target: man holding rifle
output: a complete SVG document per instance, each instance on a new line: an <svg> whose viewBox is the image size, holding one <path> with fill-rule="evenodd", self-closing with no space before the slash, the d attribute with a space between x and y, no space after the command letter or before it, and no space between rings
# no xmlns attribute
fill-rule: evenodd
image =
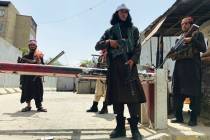
<svg viewBox="0 0 210 140"><path fill-rule="evenodd" d="M191 35L187 35L192 28L193 24L193 18L191 17L187 17L182 19L181 24L182 34L179 38L183 38L183 42L182 42L180 47L186 50L173 56L172 54L172 59L176 60L173 75L173 90L175 106L175 117L177 118L171 121L173 123L183 123L184 121L182 113L183 103L185 99L185 98L189 97L190 99L190 109L191 107L190 119L188 123L189 126L196 126L197 124L197 117L199 112L199 108L201 93L201 63L200 52L204 52L206 51L206 47L203 34L198 30L194 31ZM181 41L177 40L177 42Z"/></svg>
<svg viewBox="0 0 210 140"><path fill-rule="evenodd" d="M107 83L106 85L106 79L102 78L101 79L97 79L96 82L95 92L94 99L92 106L86 111L89 112L98 112L98 102L100 101L101 97L104 97L104 100L102 108L99 112L99 114L107 114L108 112L108 110L107 103L105 102L106 92ZM106 59L107 55L107 50L105 49L103 50L101 50L101 54L98 58L98 61L96 65L97 68L107 68L107 63Z"/></svg>
<svg viewBox="0 0 210 140"><path fill-rule="evenodd" d="M38 112L47 112L47 110L42 107L43 95L43 87L42 78L39 76L25 75L21 75L20 80L20 86L22 90L21 98L20 102L22 103L26 102L27 104L27 106L20 111L25 112L31 111L31 100L33 99L35 100L35 104ZM18 59L18 63L22 63L37 64L44 64L43 59L43 53L37 49L37 44L36 40L30 40L28 45L29 47L29 53L21 58L19 57Z"/></svg>
<svg viewBox="0 0 210 140"><path fill-rule="evenodd" d="M112 17L111 22L112 27L106 31L100 40L96 45L95 49L100 50L107 49L108 53L107 63L108 63L107 87L106 102L109 104L113 104L113 109L116 116L117 127L111 132L110 137L111 138L125 137L126 135L125 123L124 110L124 104L127 104L129 110L130 116L128 120L130 125L132 136L134 140L142 140L142 137L139 131L138 127L139 115L139 111L140 103L145 102L145 97L143 89L138 76L137 65L140 55L141 49L141 45L139 41L139 32L137 28L133 25L131 17L129 13L129 9L122 3L116 10Z"/></svg>

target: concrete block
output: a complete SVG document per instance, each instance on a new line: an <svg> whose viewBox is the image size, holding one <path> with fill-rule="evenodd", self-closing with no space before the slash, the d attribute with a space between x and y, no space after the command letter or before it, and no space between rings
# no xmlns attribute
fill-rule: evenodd
<svg viewBox="0 0 210 140"><path fill-rule="evenodd" d="M8 93L4 88L0 88L0 95L3 95Z"/></svg>
<svg viewBox="0 0 210 140"><path fill-rule="evenodd" d="M155 111L154 125L155 129L166 129L167 127L167 95L167 71L163 69L157 69L156 72L155 95L155 104L154 113Z"/></svg>
<svg viewBox="0 0 210 140"><path fill-rule="evenodd" d="M95 90L95 86L96 84L95 80L90 80L82 79L78 81L77 93L80 94L94 94Z"/></svg>
<svg viewBox="0 0 210 140"><path fill-rule="evenodd" d="M146 103L142 103L141 106L141 124L146 125L150 124L149 123L149 121L148 116Z"/></svg>
<svg viewBox="0 0 210 140"><path fill-rule="evenodd" d="M12 88L5 88L5 90L9 93L7 94L12 94L17 92Z"/></svg>
<svg viewBox="0 0 210 140"><path fill-rule="evenodd" d="M19 88L13 88L15 91L19 93L23 91Z"/></svg>

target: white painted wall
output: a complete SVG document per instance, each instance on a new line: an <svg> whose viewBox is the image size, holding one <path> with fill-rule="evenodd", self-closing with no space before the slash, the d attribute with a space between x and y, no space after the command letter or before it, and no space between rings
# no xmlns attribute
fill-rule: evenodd
<svg viewBox="0 0 210 140"><path fill-rule="evenodd" d="M22 55L21 51L20 51L12 45L6 41L2 38L0 36L0 61L3 62L17 62L17 60L18 56L22 56ZM19 77L18 75L4 74L0 74L0 88L7 87L18 87L19 85Z"/></svg>
<svg viewBox="0 0 210 140"><path fill-rule="evenodd" d="M147 64L152 65L152 64L156 65L156 60L157 44L157 37L153 37L149 40L144 44L143 43L140 59L140 65L144 65ZM164 58L171 48L172 47L175 45L175 41L177 37L164 37L163 40L164 44L164 48L163 52L164 57L162 58ZM174 61L173 61L169 59L168 59L164 65L164 69L166 69L170 70L170 74L171 76L173 71L174 65ZM152 51L152 56L151 53L151 49Z"/></svg>
<svg viewBox="0 0 210 140"><path fill-rule="evenodd" d="M64 77L58 77L57 80L57 86L56 87L57 91L71 91L75 90L76 86L75 88L76 84L76 78Z"/></svg>

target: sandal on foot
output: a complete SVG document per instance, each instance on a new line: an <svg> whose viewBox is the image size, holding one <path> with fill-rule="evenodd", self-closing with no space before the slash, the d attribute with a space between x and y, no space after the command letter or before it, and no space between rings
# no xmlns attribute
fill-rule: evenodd
<svg viewBox="0 0 210 140"><path fill-rule="evenodd" d="M47 112L47 109L45 109L41 107L42 108L38 108L37 111L40 112Z"/></svg>
<svg viewBox="0 0 210 140"><path fill-rule="evenodd" d="M23 112L27 112L31 111L31 107L28 107L28 106L24 108L20 111Z"/></svg>

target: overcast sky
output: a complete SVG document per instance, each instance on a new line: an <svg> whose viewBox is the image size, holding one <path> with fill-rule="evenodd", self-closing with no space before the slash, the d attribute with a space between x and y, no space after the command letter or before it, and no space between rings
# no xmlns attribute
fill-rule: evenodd
<svg viewBox="0 0 210 140"><path fill-rule="evenodd" d="M130 12L133 20L134 25L138 27L140 31L145 29L148 25L167 10L176 0L64 0L60 1L48 0L11 0L11 1L22 15L28 15L32 16L38 25L37 34L37 39L39 47L45 54L45 59L48 59L49 57L53 57L61 51L63 50L67 53L59 60L65 65L77 65L81 60L92 59L91 54L98 54L94 49L96 43L100 38L106 29L110 27L110 20L112 15L115 11L117 6L124 3L130 8Z"/></svg>

